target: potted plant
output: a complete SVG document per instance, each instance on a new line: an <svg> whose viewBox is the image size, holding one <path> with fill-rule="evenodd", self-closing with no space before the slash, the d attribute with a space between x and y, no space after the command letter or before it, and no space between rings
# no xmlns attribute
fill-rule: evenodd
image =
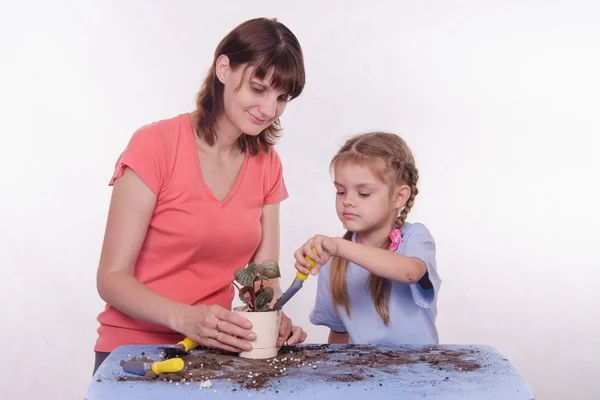
<svg viewBox="0 0 600 400"><path fill-rule="evenodd" d="M234 278L241 286L236 285L239 291L239 297L246 305L237 307L232 310L250 321L257 337L252 343L253 348L248 351L242 351L239 357L256 359L271 358L276 356L278 350L276 346L281 319L281 310L273 310L270 305L274 295L274 289L263 284L268 279L280 278L280 273L278 263L272 260L267 260L258 265L251 263L246 266L235 271ZM257 289L257 282L261 282Z"/></svg>

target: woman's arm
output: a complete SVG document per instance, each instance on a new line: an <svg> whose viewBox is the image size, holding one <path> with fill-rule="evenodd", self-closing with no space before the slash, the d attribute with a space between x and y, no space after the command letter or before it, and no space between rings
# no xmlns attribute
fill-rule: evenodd
<svg viewBox="0 0 600 400"><path fill-rule="evenodd" d="M251 261L257 265L266 260L270 260L279 261L280 236L279 219L279 204L271 204L263 206L261 219L262 235L261 241ZM279 278L264 280L264 285L274 288L274 299L271 305L282 295L282 291ZM256 289L260 287L260 282L256 282Z"/></svg>
<svg viewBox="0 0 600 400"><path fill-rule="evenodd" d="M229 311L217 306L192 306L178 302L159 294L145 286L134 277L135 263L146 235L147 230L156 202L156 196L137 174L127 167L122 176L115 181L107 221L104 239L97 275L97 285L98 293L104 301L131 317L166 327L186 335L196 342L237 352L248 342L228 335L218 335L224 343L214 340L217 320L227 320L228 333L247 338L251 331L241 328L247 320Z"/></svg>
<svg viewBox="0 0 600 400"><path fill-rule="evenodd" d="M154 292L138 281L134 276L135 263L144 240L147 230L156 202L156 197L137 174L127 167L122 176L115 181L108 215L103 245L97 275L97 285L98 291L103 300L128 315L151 323L175 329L174 316L184 310L186 306Z"/></svg>
<svg viewBox="0 0 600 400"><path fill-rule="evenodd" d="M262 238L259 246L252 259L252 263L259 264L266 260L270 260L279 261L279 240L280 236L279 221L279 204L264 205L261 219L262 233ZM306 334L299 326L293 326L292 321L284 314L282 314L282 321L280 326L279 337L277 341L277 346L280 347L286 342L290 345L300 343L306 339ZM264 285L274 288L274 295L271 304L272 306L282 294L280 280L277 278L264 281ZM261 285L258 281L256 289Z"/></svg>

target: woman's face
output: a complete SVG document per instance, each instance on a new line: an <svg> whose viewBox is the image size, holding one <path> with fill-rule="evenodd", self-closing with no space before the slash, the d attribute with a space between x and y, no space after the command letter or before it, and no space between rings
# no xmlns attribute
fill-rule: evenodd
<svg viewBox="0 0 600 400"><path fill-rule="evenodd" d="M251 79L254 67L243 65L236 69L229 68L227 57L221 56L217 62L217 77L224 85L224 115L233 126L241 132L250 135L255 136L271 125L283 114L289 98L288 94L275 89L271 86L272 70L262 79L255 77Z"/></svg>

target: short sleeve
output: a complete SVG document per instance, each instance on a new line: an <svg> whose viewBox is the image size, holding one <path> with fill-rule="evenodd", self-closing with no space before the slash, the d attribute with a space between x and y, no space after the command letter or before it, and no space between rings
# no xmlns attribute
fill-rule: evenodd
<svg viewBox="0 0 600 400"><path fill-rule="evenodd" d="M429 308L435 305L437 295L441 285L441 280L438 274L435 255L436 255L436 247L434 239L428 229L424 225L416 223L411 225L409 230L403 239L402 243L397 252L406 256L420 259L425 263L427 270L429 279L434 287L430 289L425 289L418 283L411 284L410 289L414 300L417 305L424 308Z"/></svg>
<svg viewBox="0 0 600 400"><path fill-rule="evenodd" d="M343 333L347 331L338 314L336 313L330 292L329 277L329 263L323 266L319 272L318 276L317 293L315 305L309 316L311 323L315 325L323 325L328 327L335 332Z"/></svg>
<svg viewBox="0 0 600 400"><path fill-rule="evenodd" d="M156 124L151 124L141 128L134 133L125 149L121 154L116 163L113 175L108 185L113 185L116 180L123 175L126 166L137 173L156 196L164 184L167 173L167 167L168 144L166 141L166 136L162 128Z"/></svg>
<svg viewBox="0 0 600 400"><path fill-rule="evenodd" d="M265 189L264 204L276 204L282 201L288 197L288 194L283 177L283 169L281 161L277 153L274 148L271 148L269 152L269 163L268 168L265 169L266 173L265 180L266 184Z"/></svg>

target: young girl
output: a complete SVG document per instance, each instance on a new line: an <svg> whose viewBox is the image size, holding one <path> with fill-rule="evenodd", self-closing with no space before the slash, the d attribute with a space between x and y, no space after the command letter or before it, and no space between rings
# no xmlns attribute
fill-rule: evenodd
<svg viewBox="0 0 600 400"><path fill-rule="evenodd" d="M316 325L324 325L330 328L329 343L349 343L430 344L439 343L435 325L437 296L441 281L436 271L435 244L431 234L424 225L407 223L406 218L417 194L418 173L412 153L404 140L394 134L375 132L356 136L347 141L331 162L336 190L336 212L347 231L343 238L318 235L311 238L295 252L296 268L302 273L316 275L320 270L316 304L310 315L311 322ZM309 264L305 256L315 259L316 265L309 271Z"/></svg>

